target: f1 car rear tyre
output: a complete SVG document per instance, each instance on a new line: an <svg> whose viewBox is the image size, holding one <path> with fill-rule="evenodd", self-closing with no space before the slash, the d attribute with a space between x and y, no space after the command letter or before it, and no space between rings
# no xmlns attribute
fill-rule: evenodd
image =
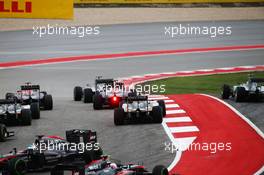
<svg viewBox="0 0 264 175"><path fill-rule="evenodd" d="M6 139L6 135L7 131L5 125L1 124L0 125L0 142L4 142Z"/></svg>
<svg viewBox="0 0 264 175"><path fill-rule="evenodd" d="M93 102L93 92L91 88L86 88L85 90L84 88L84 92L83 96L84 94L83 102L85 103L89 103Z"/></svg>
<svg viewBox="0 0 264 175"><path fill-rule="evenodd" d="M93 108L96 110L102 109L103 107L103 103L102 96L99 94L95 94L93 97Z"/></svg>
<svg viewBox="0 0 264 175"><path fill-rule="evenodd" d="M231 93L231 89L229 85L225 84L224 83L222 90L222 95L221 93L222 99L228 99L230 97Z"/></svg>
<svg viewBox="0 0 264 175"><path fill-rule="evenodd" d="M31 125L32 118L31 111L30 109L22 109L21 112L21 116L20 117L22 126L23 125Z"/></svg>
<svg viewBox="0 0 264 175"><path fill-rule="evenodd" d="M238 102L243 102L246 96L246 91L244 87L237 87L235 94L235 101Z"/></svg>
<svg viewBox="0 0 264 175"><path fill-rule="evenodd" d="M154 123L162 123L163 119L163 117L162 110L160 106L154 106L151 113L152 113L152 115Z"/></svg>
<svg viewBox="0 0 264 175"><path fill-rule="evenodd" d="M39 119L40 117L40 110L39 103L37 102L33 102L35 103L31 103L30 107L31 113L33 119Z"/></svg>
<svg viewBox="0 0 264 175"><path fill-rule="evenodd" d="M14 158L8 161L8 170L11 175L25 175L27 171L27 167L25 161L21 159L15 158Z"/></svg>
<svg viewBox="0 0 264 175"><path fill-rule="evenodd" d="M152 175L168 175L168 170L165 166L161 165L158 165L154 167L152 173Z"/></svg>
<svg viewBox="0 0 264 175"><path fill-rule="evenodd" d="M53 100L52 95L48 95L50 94L44 96L44 109L47 110L52 110L53 108Z"/></svg>
<svg viewBox="0 0 264 175"><path fill-rule="evenodd" d="M82 91L82 87L78 86L74 87L74 101L81 101L83 93Z"/></svg>
<svg viewBox="0 0 264 175"><path fill-rule="evenodd" d="M162 110L163 116L164 118L166 115L166 110L165 101L163 100L158 100L159 106L160 106Z"/></svg>
<svg viewBox="0 0 264 175"><path fill-rule="evenodd" d="M117 108L115 109L114 110L114 124L117 125L123 125L124 123L124 119L125 113L123 108Z"/></svg>
<svg viewBox="0 0 264 175"><path fill-rule="evenodd" d="M10 99L16 96L15 95L14 93L6 93L5 98L6 99Z"/></svg>

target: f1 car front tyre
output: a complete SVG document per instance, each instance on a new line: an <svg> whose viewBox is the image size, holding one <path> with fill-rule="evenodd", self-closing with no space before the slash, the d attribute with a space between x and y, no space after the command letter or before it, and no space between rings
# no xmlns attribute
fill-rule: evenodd
<svg viewBox="0 0 264 175"><path fill-rule="evenodd" d="M222 94L221 95L222 99L228 99L230 97L231 93L231 89L229 85L224 84L222 90Z"/></svg>
<svg viewBox="0 0 264 175"><path fill-rule="evenodd" d="M8 172L12 175L25 175L27 171L27 167L25 161L21 159L15 158L14 158L8 161Z"/></svg>
<svg viewBox="0 0 264 175"><path fill-rule="evenodd" d="M154 124L155 123L162 123L163 119L163 117L162 110L160 106L154 106L152 110L152 115Z"/></svg>
<svg viewBox="0 0 264 175"><path fill-rule="evenodd" d="M159 106L161 107L163 116L164 118L166 115L166 108L164 100L158 100Z"/></svg>
<svg viewBox="0 0 264 175"><path fill-rule="evenodd" d="M37 102L33 102L35 103L31 103L30 107L31 113L33 119L39 119L40 117L40 110L39 103Z"/></svg>
<svg viewBox="0 0 264 175"><path fill-rule="evenodd" d="M117 108L115 109L114 110L114 124L117 125L123 125L124 123L124 119L125 113L123 108Z"/></svg>
<svg viewBox="0 0 264 175"><path fill-rule="evenodd" d="M102 109L103 107L103 100L101 95L99 94L95 94L93 97L93 108L96 110Z"/></svg>
<svg viewBox="0 0 264 175"><path fill-rule="evenodd" d="M83 93L82 91L82 87L78 86L74 87L74 101L81 101Z"/></svg>
<svg viewBox="0 0 264 175"><path fill-rule="evenodd" d="M23 109L22 111L21 109L21 114L20 118L22 126L23 125L31 125L32 118L31 111L30 109Z"/></svg>
<svg viewBox="0 0 264 175"><path fill-rule="evenodd" d="M244 87L237 87L235 94L235 101L238 102L243 102L246 96L246 91Z"/></svg>
<svg viewBox="0 0 264 175"><path fill-rule="evenodd" d="M152 173L152 175L168 175L169 173L168 174L168 170L165 166L161 165L158 165L154 167Z"/></svg>
<svg viewBox="0 0 264 175"><path fill-rule="evenodd" d="M1 124L0 125L0 142L4 142L6 138L6 135L7 131L5 125Z"/></svg>
<svg viewBox="0 0 264 175"><path fill-rule="evenodd" d="M52 95L45 95L44 98L44 109L47 110L52 110L53 108L53 100Z"/></svg>
<svg viewBox="0 0 264 175"><path fill-rule="evenodd" d="M84 92L83 96L84 94L83 101L85 103L89 103L93 102L93 92L91 88L86 88L85 90L84 88Z"/></svg>

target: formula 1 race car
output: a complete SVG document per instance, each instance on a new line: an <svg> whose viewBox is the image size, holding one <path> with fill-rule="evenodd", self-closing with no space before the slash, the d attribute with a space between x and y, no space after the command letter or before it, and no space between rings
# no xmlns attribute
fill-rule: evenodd
<svg viewBox="0 0 264 175"><path fill-rule="evenodd" d="M122 98L127 95L127 94L124 88L124 84L123 83L113 79L102 79L101 77L97 77L95 81L95 88L92 88L88 86L83 89L82 87L78 86L77 85L74 89L74 99L75 101L79 101L83 98L84 103L88 103L93 102L93 105L94 109L102 109L103 107L107 107L114 108L118 106Z"/></svg>
<svg viewBox="0 0 264 175"><path fill-rule="evenodd" d="M14 136L14 132L11 132L7 131L7 130L5 125L0 123L0 142L4 142L8 137L10 137Z"/></svg>
<svg viewBox="0 0 264 175"><path fill-rule="evenodd" d="M44 91L40 91L40 86L38 85L33 85L29 82L28 82L24 84L26 85L22 85L19 90L15 93L6 93L6 99L15 98L21 103L24 105L30 105L34 108L31 108L33 118L36 119L40 118L40 109L48 110L52 110L53 108L53 100L52 95L46 93L48 92Z"/></svg>
<svg viewBox="0 0 264 175"><path fill-rule="evenodd" d="M109 160L109 156L102 156L101 159L95 160L91 162L88 164L84 165L76 163L66 164L60 164L53 168L51 172L51 175L63 175L65 171L70 171L72 175L73 174L84 175L168 175L168 169L162 165L158 165L154 167L152 172L148 172L145 168L145 167L141 165L131 164L124 165L117 163L112 162L114 161Z"/></svg>
<svg viewBox="0 0 264 175"><path fill-rule="evenodd" d="M221 93L221 95L223 99L229 99L227 98L232 97L234 98L236 102L241 102L253 100L259 101L263 100L264 96L264 78L255 78L249 77L248 81L245 83L237 85L232 88L228 85L223 85L222 95Z"/></svg>
<svg viewBox="0 0 264 175"><path fill-rule="evenodd" d="M88 130L70 130L66 132L66 140L58 136L38 136L34 143L24 150L20 151L14 150L8 154L0 157L0 174L5 175L22 175L28 172L34 172L50 170L60 163L74 162L75 161L86 163L93 161L93 159L99 159L103 151L95 146L97 141L96 132ZM89 145L90 150L86 149ZM80 147L81 143L84 146ZM93 155L93 157L90 156Z"/></svg>
<svg viewBox="0 0 264 175"><path fill-rule="evenodd" d="M32 118L31 114L30 105L22 105L21 103L17 103L16 99L14 98L12 99L0 99L0 123L2 123L6 125L9 125L13 123L24 125L31 125Z"/></svg>
<svg viewBox="0 0 264 175"><path fill-rule="evenodd" d="M154 101L156 100L148 100L148 96L136 95L138 96L129 95L129 96L124 98L122 102L120 103L119 108L114 109L114 121L115 125L123 125L125 120L136 120L136 122L150 119L152 122L157 123L162 123L163 119L163 118L166 114L165 102L162 100Z"/></svg>

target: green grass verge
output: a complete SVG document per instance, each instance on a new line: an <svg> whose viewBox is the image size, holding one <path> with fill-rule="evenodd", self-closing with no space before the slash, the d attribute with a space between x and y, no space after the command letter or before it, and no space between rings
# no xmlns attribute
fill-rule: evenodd
<svg viewBox="0 0 264 175"><path fill-rule="evenodd" d="M251 72L235 73L225 74L207 75L201 76L183 77L179 77L169 78L145 83L142 85L165 85L166 92L161 94L184 94L197 93L216 94L220 94L221 92L221 88L224 84L235 85L237 84L246 82L248 78L248 75L251 74L255 77L264 77L264 71L260 71L262 72Z"/></svg>

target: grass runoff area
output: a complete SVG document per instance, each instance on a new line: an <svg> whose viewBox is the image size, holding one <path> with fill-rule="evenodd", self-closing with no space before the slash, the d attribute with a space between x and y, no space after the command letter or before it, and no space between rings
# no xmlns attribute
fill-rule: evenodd
<svg viewBox="0 0 264 175"><path fill-rule="evenodd" d="M165 89L166 89L165 93L161 93L164 94L189 94L196 93L217 94L221 94L223 84L234 85L235 85L246 82L248 80L249 74L253 77L260 78L260 77L264 78L264 71L260 71L262 72L253 72L233 73L227 74L205 75L200 76L182 77L177 77L164 79L155 81L151 81L143 84L144 85L159 85L157 86L165 85Z"/></svg>

